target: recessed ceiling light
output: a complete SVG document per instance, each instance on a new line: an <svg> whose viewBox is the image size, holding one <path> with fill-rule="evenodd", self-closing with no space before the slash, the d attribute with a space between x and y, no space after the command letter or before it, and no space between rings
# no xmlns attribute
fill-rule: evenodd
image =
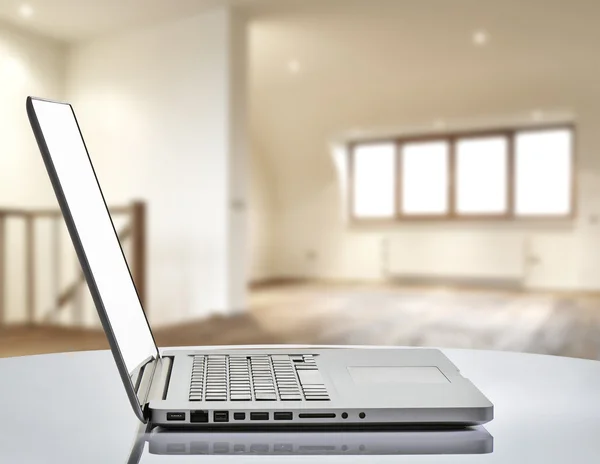
<svg viewBox="0 0 600 464"><path fill-rule="evenodd" d="M290 73L295 74L297 74L300 70L300 64L297 60L293 59L288 62L287 67Z"/></svg>
<svg viewBox="0 0 600 464"><path fill-rule="evenodd" d="M489 42L490 38L489 34L487 31L483 30L478 30L473 33L472 39L473 43L477 46L484 46Z"/></svg>
<svg viewBox="0 0 600 464"><path fill-rule="evenodd" d="M34 13L32 6L27 4L22 4L19 9L19 13L22 17L27 18L31 17Z"/></svg>

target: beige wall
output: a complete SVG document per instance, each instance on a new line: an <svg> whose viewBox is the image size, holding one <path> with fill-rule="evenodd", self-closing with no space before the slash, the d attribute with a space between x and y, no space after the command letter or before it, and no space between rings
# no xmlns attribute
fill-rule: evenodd
<svg viewBox="0 0 600 464"><path fill-rule="evenodd" d="M148 284L149 312L154 323L167 323L241 309L246 307L246 286L248 259L246 228L248 212L247 176L250 168L246 137L246 18L228 8L218 8L182 20L167 20L156 25L112 34L67 46L8 27L0 26L0 122L0 172L5 173L0 184L0 202L6 206L57 206L24 110L25 97L30 94L73 102L109 204L120 205L137 198L149 201ZM65 226L60 225L62 266L58 283L53 274L53 226L49 222L38 224L36 254L39 273L36 298L39 315L50 310L57 291L70 284L79 270ZM9 321L24 319L23 243L24 225L11 221L8 225L10 267L7 301ZM95 311L88 298L85 302L85 323L97 324ZM59 322L70 323L69 307Z"/></svg>
<svg viewBox="0 0 600 464"><path fill-rule="evenodd" d="M60 43L20 31L11 26L0 23L0 207L52 206L56 204L25 110L25 98L31 94L58 99L64 95L65 50ZM5 299L7 323L18 322L25 320L24 253L24 226L20 221L8 220L7 225L7 245L6 294L1 296ZM39 250L40 267L48 263L48 250ZM45 289L40 281L40 297Z"/></svg>
<svg viewBox="0 0 600 464"><path fill-rule="evenodd" d="M23 32L0 22L0 151L2 155L0 159L0 204L15 206L55 204L47 199L51 189L32 134L25 110L25 100L28 95L35 94L57 99L63 97L64 89L65 59L65 47L60 43Z"/></svg>
<svg viewBox="0 0 600 464"><path fill-rule="evenodd" d="M273 272L278 275L357 279L378 279L382 277L381 245L387 239L399 240L407 251L414 247L426 247L443 242L448 249L467 243L482 248L480 256L501 261L507 236L515 236L527 244L529 252L525 281L529 288L600 289L600 226L595 221L600 212L600 139L597 128L600 123L600 69L595 58L600 32L592 19L598 17L600 5L576 0L566 10L564 2L520 2L517 16L514 2L478 2L459 0L455 2L357 2L318 4L313 3L255 19L251 29L251 114L254 156L266 160L271 177L266 181L274 196ZM328 141L338 133L348 131L368 131L391 127L429 126L441 118L451 125L460 120L508 119L518 121L535 110L573 113L577 123L578 185L579 211L575 221L564 223L516 223L406 224L380 228L350 228L345 222L337 172L333 164ZM479 48L470 43L473 29L485 26L492 36L488 47ZM292 75L285 66L291 58L300 61L300 72Z"/></svg>
<svg viewBox="0 0 600 464"><path fill-rule="evenodd" d="M237 309L244 306L244 275L230 270L234 255L240 254L242 264L245 257L245 211L236 212L231 209L236 202L244 202L244 167L237 171L236 164L245 162L245 155L240 150L240 138L244 137L243 123L232 114L244 92L236 93L230 51L237 42L232 36L235 27L228 9L220 8L203 14L105 38L74 46L69 53L67 96L74 104L108 202L116 205L137 197L149 203L148 280L149 313L152 322L169 323ZM233 189L233 178L238 181Z"/></svg>
<svg viewBox="0 0 600 464"><path fill-rule="evenodd" d="M274 240L275 236L274 225L274 204L272 183L268 165L255 151L251 159L249 177L248 250L249 251L247 273L249 281L260 282L276 277L273 267Z"/></svg>
<svg viewBox="0 0 600 464"><path fill-rule="evenodd" d="M30 95L73 101L109 203L120 204L137 197L150 202L150 314L159 323L206 315L213 311L238 310L245 306L246 281L265 279L273 276L272 250L274 237L272 218L273 201L267 165L258 156L248 159L246 136L246 26L244 16L225 9L182 20L177 20L69 46L5 25L0 25L0 101L0 136L1 162L0 203L6 206L57 206L24 111L25 96ZM9 322L24 318L23 243L24 225L12 221L8 224L10 272L8 278L7 310ZM43 222L38 226L36 253L40 270L37 286L39 315L51 309L56 286L52 276L52 224ZM63 288L73 280L78 269L68 234L61 225L61 248L62 264L59 288ZM86 301L86 323L98 322L91 304ZM68 307L61 321L70 323ZM251 227L246 237L246 222ZM225 279L216 276L229 273Z"/></svg>

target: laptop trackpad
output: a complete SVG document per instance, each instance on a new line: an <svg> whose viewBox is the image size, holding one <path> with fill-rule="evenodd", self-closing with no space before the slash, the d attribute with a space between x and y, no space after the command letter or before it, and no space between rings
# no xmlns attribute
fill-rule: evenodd
<svg viewBox="0 0 600 464"><path fill-rule="evenodd" d="M439 383L449 383L449 381L437 367L431 366L416 367L388 366L349 366L348 370L354 383L358 385L388 384Z"/></svg>

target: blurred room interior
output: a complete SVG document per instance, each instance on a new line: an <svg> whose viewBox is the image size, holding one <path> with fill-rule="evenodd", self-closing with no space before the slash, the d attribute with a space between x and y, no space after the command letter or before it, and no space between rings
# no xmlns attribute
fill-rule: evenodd
<svg viewBox="0 0 600 464"><path fill-rule="evenodd" d="M50 0L1 0L0 9L0 357L39 353L108 348L27 120L24 98L30 95L72 102L135 280L159 346L283 343L407 345L509 350L597 359L600 353L600 139L600 65L595 51L600 40L600 2L593 0L228 0Z"/></svg>

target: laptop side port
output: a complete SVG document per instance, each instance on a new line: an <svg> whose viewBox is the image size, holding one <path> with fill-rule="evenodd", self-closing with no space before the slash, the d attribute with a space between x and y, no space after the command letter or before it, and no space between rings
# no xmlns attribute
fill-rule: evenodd
<svg viewBox="0 0 600 464"><path fill-rule="evenodd" d="M207 423L209 419L209 415L207 411L197 410L195 411L191 411L190 416L190 422L195 423Z"/></svg>
<svg viewBox="0 0 600 464"><path fill-rule="evenodd" d="M269 413L267 412L251 412L250 415L250 420L265 420L263 421L269 420Z"/></svg>
<svg viewBox="0 0 600 464"><path fill-rule="evenodd" d="M166 417L167 421L184 421L185 419L185 412L167 412L167 416Z"/></svg>
<svg viewBox="0 0 600 464"><path fill-rule="evenodd" d="M227 411L214 411L213 417L213 421L216 422L228 422L229 420L229 412Z"/></svg>
<svg viewBox="0 0 600 464"><path fill-rule="evenodd" d="M273 420L292 420L293 418L293 416L292 412L274 412Z"/></svg>

